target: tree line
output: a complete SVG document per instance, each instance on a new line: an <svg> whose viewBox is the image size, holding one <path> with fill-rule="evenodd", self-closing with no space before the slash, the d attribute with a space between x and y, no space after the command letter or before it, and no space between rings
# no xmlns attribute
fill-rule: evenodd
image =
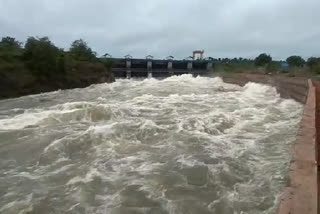
<svg viewBox="0 0 320 214"><path fill-rule="evenodd" d="M272 57L271 56L266 54L267 53L264 53L259 55L259 56L255 58L254 63L257 66L266 66L267 68L271 65L278 66L277 68L278 70L285 69L288 71L292 70L297 69L303 70L311 73L312 74L320 74L320 57L311 57L306 60L305 60L300 56L295 55L291 56L290 56L284 61L273 61Z"/></svg>
<svg viewBox="0 0 320 214"><path fill-rule="evenodd" d="M249 72L261 70L261 69L267 72L275 72L286 71L284 72L303 71L309 73L309 75L316 75L320 74L320 57L311 57L306 60L299 56L294 55L289 57L285 60L274 60L269 54L263 53L253 59L241 58L220 58L214 59L216 66L217 70L222 71Z"/></svg>
<svg viewBox="0 0 320 214"><path fill-rule="evenodd" d="M113 64L106 59L98 58L96 52L93 51L84 40L79 39L72 42L68 51L58 47L47 37L29 37L23 46L20 41L12 37L3 37L0 42L0 72L10 72L10 70L15 70L23 69L28 70L35 76L39 78L50 78L57 75L63 75L74 70L75 64L84 63L103 63L108 69ZM230 67L234 66L250 68L250 66L261 67L266 67L267 70L272 71L281 69L281 66L286 64L290 68L294 67L299 68L307 67L309 71L316 73L320 73L320 57L311 57L306 61L300 56L291 56L286 59L286 61L274 61L271 56L265 53L262 53L253 60L244 58L235 58L231 59L227 58L219 58L214 60L219 64L226 65Z"/></svg>
<svg viewBox="0 0 320 214"><path fill-rule="evenodd" d="M73 41L67 51L58 47L47 37L29 37L24 44L13 37L3 37L0 41L0 99L4 98L20 96L24 95L49 91L60 89L64 89L78 87L85 87L91 84L115 81L110 68L112 64L106 59L98 58L95 53L84 40L80 39Z"/></svg>
<svg viewBox="0 0 320 214"><path fill-rule="evenodd" d="M320 57L311 57L306 61L300 56L292 55L294 56L291 56L286 59L286 63L291 67L302 67L306 65L310 67L314 66L320 63ZM267 53L262 53L264 54L261 54L257 57L256 57L254 61L255 65L259 66L263 66L267 64L272 62L272 58L271 56L266 54Z"/></svg>
<svg viewBox="0 0 320 214"><path fill-rule="evenodd" d="M23 47L21 42L11 37L3 37L0 42L0 71L14 69L15 66L21 65L32 72L35 75L49 77L52 75L65 73L68 68L68 63L71 64L78 61L89 62L97 62L96 54L87 44L84 40L81 39L73 41L68 51L64 51L63 49L57 47L54 43L50 41L48 37L29 37Z"/></svg>

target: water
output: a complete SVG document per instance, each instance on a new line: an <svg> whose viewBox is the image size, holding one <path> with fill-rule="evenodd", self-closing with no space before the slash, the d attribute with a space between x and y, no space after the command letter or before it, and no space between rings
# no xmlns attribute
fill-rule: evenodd
<svg viewBox="0 0 320 214"><path fill-rule="evenodd" d="M223 83L220 78L193 77L189 75L182 75L160 80L153 79L137 80L119 80L115 83L94 85L84 89L67 90L0 101L0 213L96 213L125 214L129 213L174 214L233 214L274 213L278 204L279 195L288 182L288 167L291 156L291 150L302 112L302 105L292 100L281 99L273 87L248 82L244 87Z"/></svg>

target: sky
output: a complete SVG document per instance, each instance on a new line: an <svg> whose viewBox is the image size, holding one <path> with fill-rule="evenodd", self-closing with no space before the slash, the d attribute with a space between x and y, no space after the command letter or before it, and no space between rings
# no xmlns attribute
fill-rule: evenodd
<svg viewBox="0 0 320 214"><path fill-rule="evenodd" d="M262 53L267 53L276 59L285 59L291 55L299 55L305 58L312 56L320 56L320 0L165 0L0 0L0 37L7 36L14 37L23 42L30 36L48 36L57 46L68 49L73 41L80 38L84 39L92 49L100 55L108 53L115 57L122 57L128 53L135 57L144 57L150 54L157 58L164 58L170 54L179 60L192 55L193 50L205 50L205 57L240 57L253 58Z"/></svg>

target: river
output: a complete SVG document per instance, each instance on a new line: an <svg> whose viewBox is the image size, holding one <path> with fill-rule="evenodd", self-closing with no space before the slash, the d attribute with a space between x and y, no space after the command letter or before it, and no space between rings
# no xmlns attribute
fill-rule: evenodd
<svg viewBox="0 0 320 214"><path fill-rule="evenodd" d="M275 213L281 192L288 183L288 171L293 143L299 126L303 106L293 100L280 98L274 87L249 82L243 87L224 83L220 78L196 77L189 75L181 75L159 80L151 78L142 80L136 79L125 79L109 84L98 84L82 89L64 90L0 101L0 212L5 214L40 213L74 213L138 214L142 213L159 214L270 214Z"/></svg>

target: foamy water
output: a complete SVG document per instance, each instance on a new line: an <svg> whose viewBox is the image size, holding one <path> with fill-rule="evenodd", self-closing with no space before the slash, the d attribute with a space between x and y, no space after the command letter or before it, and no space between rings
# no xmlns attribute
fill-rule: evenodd
<svg viewBox="0 0 320 214"><path fill-rule="evenodd" d="M253 83L249 83L243 87L224 83L220 78L194 77L188 75L182 75L160 80L153 79L137 80L119 80L115 83L94 85L88 88L59 91L0 101L0 213L98 213L125 214L129 213L174 214L205 214L209 213L228 214L247 214L274 213L278 204L279 195L288 182L287 175L292 146L302 113L302 105L292 100L281 99L273 87Z"/></svg>

